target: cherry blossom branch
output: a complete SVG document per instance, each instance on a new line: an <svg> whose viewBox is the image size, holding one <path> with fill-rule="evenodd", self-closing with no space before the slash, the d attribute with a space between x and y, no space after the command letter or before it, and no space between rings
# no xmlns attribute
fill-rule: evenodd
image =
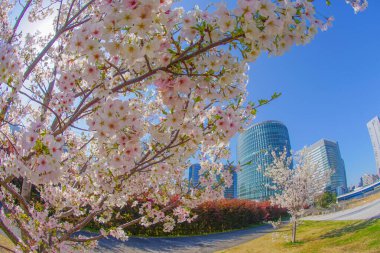
<svg viewBox="0 0 380 253"><path fill-rule="evenodd" d="M60 123L60 128L52 135L56 136L63 132L63 131L67 129L67 127L71 126L87 108L86 108L82 110L81 108L82 106L89 96L90 96L97 86L96 85L93 89L89 90L90 91L86 94L84 96L80 102L76 109L70 118L67 124L63 125L63 127ZM57 120L60 120L57 118L56 117L52 124L51 129L54 131L57 126ZM75 120L72 120L74 116L75 116ZM62 131L58 131L61 129L62 129Z"/></svg>
<svg viewBox="0 0 380 253"><path fill-rule="evenodd" d="M67 23L69 18L71 14L71 12L73 8L74 4L76 0L73 0L70 5L69 8L65 23Z"/></svg>
<svg viewBox="0 0 380 253"><path fill-rule="evenodd" d="M28 8L29 8L32 1L33 0L28 0L26 4L23 8L21 12L16 21L15 25L14 25L12 34L8 40L7 43L11 43L17 31L18 27L26 12Z"/></svg>
<svg viewBox="0 0 380 253"><path fill-rule="evenodd" d="M41 120L42 122L45 121L46 117L46 111L50 108L49 106L52 96L52 94L55 83L57 72L57 68L55 65L53 72L53 80L50 82L43 101L43 104L41 116ZM60 117L56 114L55 115L56 117ZM61 124L60 120L59 123L60 124Z"/></svg>
<svg viewBox="0 0 380 253"><path fill-rule="evenodd" d="M144 170L145 169L150 167L156 164L161 163L166 160L173 156L175 154L171 154L167 156L162 156L162 158L160 159L145 165L141 167L136 169L134 172L134 173L131 172L128 176L129 177L133 174L135 173L138 172L143 172Z"/></svg>
<svg viewBox="0 0 380 253"><path fill-rule="evenodd" d="M78 242L85 242L97 240L101 239L105 237L105 235L102 234L88 238L69 238L69 241ZM136 224L142 220L145 216L142 216L133 220L123 224L117 227L119 229L124 229L131 226ZM174 208L178 203L180 199L179 197L179 199L175 201L167 206L160 210L162 212L166 212Z"/></svg>
<svg viewBox="0 0 380 253"><path fill-rule="evenodd" d="M145 60L149 71L152 71L152 69L147 55L144 55L144 58Z"/></svg>
<svg viewBox="0 0 380 253"><path fill-rule="evenodd" d="M25 199L23 198L21 194L17 193L13 188L3 181L0 181L0 185L4 187L13 197L19 201L22 208L26 214L30 217L31 217L31 212L30 214L29 206Z"/></svg>
<svg viewBox="0 0 380 253"><path fill-rule="evenodd" d="M168 66L155 68L148 72L135 78L129 80L118 85L111 89L113 93L117 92L129 85L140 82L154 75L159 71L164 71L168 69L172 66L180 62L188 60L201 54L211 49L228 43L232 41L240 38L244 36L244 34L239 34L239 35L227 37L217 42L211 43L210 45L201 48L193 53L181 55L176 59L169 63ZM63 132L74 122L75 122L80 115L89 108L98 103L101 99L98 97L96 97L81 108L78 106L76 111L66 124L62 127L56 130L53 134L55 137Z"/></svg>
<svg viewBox="0 0 380 253"><path fill-rule="evenodd" d="M15 152L16 152L17 156L19 156L19 153L16 147L15 146L15 145L10 139L4 132L0 130L0 133L5 137L12 147Z"/></svg>
<svg viewBox="0 0 380 253"><path fill-rule="evenodd" d="M43 49L37 56L29 66L26 70L23 75L24 81L28 78L30 74L43 57L53 45L56 41L63 33L80 25L88 21L90 19L88 18L83 20L74 25L69 26L73 21L81 15L95 0L91 0L86 4L71 18L66 22L65 23L63 27L59 30Z"/></svg>
<svg viewBox="0 0 380 253"><path fill-rule="evenodd" d="M60 0L60 3L57 16L57 19L55 31L57 32L59 29L59 23L62 10L63 0Z"/></svg>
<svg viewBox="0 0 380 253"><path fill-rule="evenodd" d="M153 160L158 156L168 149L169 149L171 145L175 142L178 137L180 131L178 130L176 130L173 137L169 143L163 148L157 152L155 153L153 157L145 161L144 163L147 163Z"/></svg>
<svg viewBox="0 0 380 253"><path fill-rule="evenodd" d="M80 151L87 146L94 138L93 136L92 138L91 138L78 149L75 151L78 152ZM71 158L67 158L65 159L60 163L65 163L66 161L70 159Z"/></svg>
<svg viewBox="0 0 380 253"><path fill-rule="evenodd" d="M108 197L103 197L99 204L98 208L99 210L94 211L91 213L76 225L76 226L69 230L59 238L59 242L62 242L68 240L73 233L80 230L90 222L96 216L102 213L104 210L101 209L103 205L107 198Z"/></svg>
<svg viewBox="0 0 380 253"><path fill-rule="evenodd" d="M22 91L19 91L19 93L27 97L31 100L39 104L44 108L45 108L54 114L57 119L59 124L61 125L62 123L59 116L53 109L41 102L36 99L35 99L26 93Z"/></svg>

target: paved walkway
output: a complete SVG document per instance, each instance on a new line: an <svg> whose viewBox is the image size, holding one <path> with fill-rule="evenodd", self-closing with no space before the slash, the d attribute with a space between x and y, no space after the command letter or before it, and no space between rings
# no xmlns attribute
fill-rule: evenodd
<svg viewBox="0 0 380 253"><path fill-rule="evenodd" d="M376 218L380 218L380 199L378 199L374 201L358 207L337 212L324 215L312 216L306 217L303 219L308 220L362 220Z"/></svg>
<svg viewBox="0 0 380 253"><path fill-rule="evenodd" d="M123 243L113 238L105 239L100 240L98 249L94 252L103 253L127 253L158 252L193 253L207 253L232 247L259 237L273 230L272 226L267 224L262 226L241 230L229 232L214 234L203 236L180 237L166 238L143 238L131 237L128 241Z"/></svg>

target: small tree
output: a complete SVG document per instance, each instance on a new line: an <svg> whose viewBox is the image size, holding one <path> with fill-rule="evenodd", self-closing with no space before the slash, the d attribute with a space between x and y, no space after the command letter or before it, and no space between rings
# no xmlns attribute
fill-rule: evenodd
<svg viewBox="0 0 380 253"><path fill-rule="evenodd" d="M318 164L312 162L309 156L307 156L307 149L305 148L292 157L287 155L286 150L278 155L274 150L272 153L273 159L273 163L265 169L264 174L271 179L272 183L269 187L277 191L271 199L272 203L288 209L289 214L291 215L292 229L292 242L296 242L296 235L297 221L304 213L306 208L313 204L317 196L323 192L331 172L327 170L317 170ZM292 160L294 164L294 168L291 168Z"/></svg>

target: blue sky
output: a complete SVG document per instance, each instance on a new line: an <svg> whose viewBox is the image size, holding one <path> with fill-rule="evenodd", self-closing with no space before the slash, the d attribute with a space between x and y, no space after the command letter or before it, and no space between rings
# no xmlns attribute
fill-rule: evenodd
<svg viewBox="0 0 380 253"><path fill-rule="evenodd" d="M263 55L254 63L250 64L248 89L249 95L249 100L255 101L261 98L268 98L275 92L281 92L282 96L270 104L260 109L255 122L259 122L271 119L281 121L288 127L293 150L298 150L305 146L310 145L322 138L338 141L343 159L346 165L348 184L357 184L361 175L365 173L375 173L375 161L366 123L376 115L380 115L380 33L379 18L380 0L369 0L369 7L365 12L355 15L352 8L345 4L345 0L337 0L333 2L331 7L326 7L323 0L316 0L321 4L320 12L326 16L333 15L335 19L333 26L326 32L320 32L313 41L305 46L294 47L284 55L280 57L270 57ZM188 10L196 4L203 8L216 0L184 0L176 5L183 6ZM236 162L236 137L231 141L232 159ZM228 6L234 6L237 0L227 0ZM25 24L21 24L24 30L29 30L35 29ZM38 28L45 28L39 24Z"/></svg>
<svg viewBox="0 0 380 253"><path fill-rule="evenodd" d="M248 92L250 101L268 97L275 92L282 92L282 96L270 104L260 109L255 122L272 119L282 121L288 128L293 150L298 150L306 145L310 145L322 138L338 141L342 156L345 162L348 184L357 184L360 176L364 173L375 173L375 161L366 123L376 115L380 115L380 33L379 18L380 0L369 0L369 7L365 12L355 15L351 7L346 5L344 0L333 1L333 7L323 7L320 11L327 15L332 14L335 18L334 26L326 32L320 32L313 41L305 46L294 47L284 55L280 57L269 57L263 54L255 63L250 64ZM196 4L203 7L213 1L186 0L182 2L187 9ZM236 162L236 137L231 143L233 158ZM226 1L232 5L236 1Z"/></svg>

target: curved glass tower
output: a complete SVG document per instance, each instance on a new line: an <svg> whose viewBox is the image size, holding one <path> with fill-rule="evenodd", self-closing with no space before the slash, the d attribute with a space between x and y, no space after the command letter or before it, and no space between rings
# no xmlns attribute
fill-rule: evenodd
<svg viewBox="0 0 380 253"><path fill-rule="evenodd" d="M265 186L270 182L268 178L264 176L262 171L257 170L259 166L264 169L274 160L271 155L271 151L282 152L285 147L289 155L291 149L288 130L285 125L278 121L271 121L273 120L252 125L241 134L238 136L238 145L237 149L238 161L242 165L242 169L238 174L238 198L260 200L265 200L275 193L274 191Z"/></svg>

